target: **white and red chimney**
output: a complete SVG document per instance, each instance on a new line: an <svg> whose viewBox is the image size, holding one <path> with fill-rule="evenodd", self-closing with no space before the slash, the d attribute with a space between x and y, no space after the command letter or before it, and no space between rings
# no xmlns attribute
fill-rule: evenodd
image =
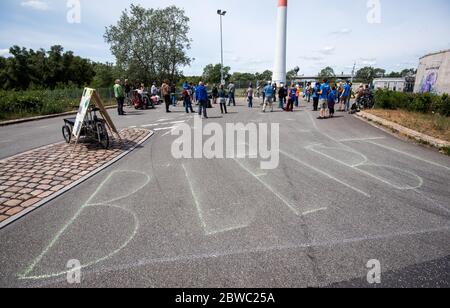
<svg viewBox="0 0 450 308"><path fill-rule="evenodd" d="M286 84L286 72L287 40L287 10L288 0L278 0L278 6L277 29L276 42L275 61L273 75L273 82L275 82L279 85L281 83Z"/></svg>

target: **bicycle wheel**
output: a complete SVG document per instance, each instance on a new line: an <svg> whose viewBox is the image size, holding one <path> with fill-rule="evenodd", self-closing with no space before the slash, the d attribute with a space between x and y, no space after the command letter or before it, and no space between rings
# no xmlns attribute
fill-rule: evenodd
<svg viewBox="0 0 450 308"><path fill-rule="evenodd" d="M66 142L66 143L70 144L72 136L72 130L70 126L66 125L62 127L62 133L64 138Z"/></svg>
<svg viewBox="0 0 450 308"><path fill-rule="evenodd" d="M98 123L97 126L99 142L103 148L108 149L109 147L109 137L108 133L104 124L100 123Z"/></svg>

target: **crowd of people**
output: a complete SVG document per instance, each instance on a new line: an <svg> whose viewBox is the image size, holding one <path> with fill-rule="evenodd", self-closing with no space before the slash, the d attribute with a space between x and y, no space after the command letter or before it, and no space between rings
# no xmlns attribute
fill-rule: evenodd
<svg viewBox="0 0 450 308"><path fill-rule="evenodd" d="M313 110L320 113L318 119L334 118L336 112L347 112L352 113L356 112L357 104L351 104L352 90L352 83L349 81L337 83L330 85L326 78L322 82L308 83L302 89L299 84L292 83L288 86L283 84L279 85L270 82L259 85L255 90L252 82L245 91L248 108L254 108L255 97L262 98L260 105L264 114L269 108L272 113L277 102L278 108L287 112L293 112L295 107L299 107L301 96L309 103L313 101ZM212 85L210 92L204 81L196 85L186 82L182 84L181 96L186 113L195 113L193 106L198 105L198 114L204 118L208 118L207 109L218 103L222 114L227 114L229 106L236 106L236 85L231 81L228 86L222 85ZM116 80L114 87L114 92L118 105L118 115L125 115L124 108L125 101L131 101L133 91L137 92L144 104L164 102L167 114L171 112L170 107L177 107L178 97L177 86L166 79L159 88L154 82L149 91L146 91L145 84L140 84L133 89L127 79L123 85L120 80ZM368 87L361 86L356 93L357 102L369 92Z"/></svg>

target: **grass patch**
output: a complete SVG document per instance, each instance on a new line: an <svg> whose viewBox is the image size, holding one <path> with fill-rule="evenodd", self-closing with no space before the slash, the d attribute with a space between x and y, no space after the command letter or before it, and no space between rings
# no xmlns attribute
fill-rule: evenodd
<svg viewBox="0 0 450 308"><path fill-rule="evenodd" d="M450 142L450 117L442 116L438 114L425 114L417 112L413 112L404 110L396 110L374 109L374 110L365 111L374 115L393 122L424 134L443 140Z"/></svg>
<svg viewBox="0 0 450 308"><path fill-rule="evenodd" d="M442 153L446 155L450 156L450 147L443 147L441 150Z"/></svg>

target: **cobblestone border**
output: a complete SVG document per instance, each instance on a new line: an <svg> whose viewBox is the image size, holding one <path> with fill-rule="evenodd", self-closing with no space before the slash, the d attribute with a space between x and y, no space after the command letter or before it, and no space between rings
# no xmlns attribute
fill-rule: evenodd
<svg viewBox="0 0 450 308"><path fill-rule="evenodd" d="M112 159L102 164L97 168L80 177L72 183L57 190L52 191L50 195L44 197L39 201L26 208L4 220L0 224L0 229L5 227L40 207L44 205L50 201L62 195L68 191L79 185L105 169L112 165L126 156L132 152L138 147L147 141L151 137L153 136L154 132L149 130L145 130L148 134L141 139L136 142L133 146L125 150L121 153ZM4 162L12 160L16 158L38 151L49 149L53 147L58 146L65 143L61 142L45 146L10 157L2 160L0 162ZM121 131L121 135L126 129Z"/></svg>
<svg viewBox="0 0 450 308"><path fill-rule="evenodd" d="M450 147L450 142L438 139L424 134L405 127L377 116L368 113L363 111L356 114L357 118L385 127L395 132L417 141L420 143L430 145L438 149L442 149L446 147Z"/></svg>

